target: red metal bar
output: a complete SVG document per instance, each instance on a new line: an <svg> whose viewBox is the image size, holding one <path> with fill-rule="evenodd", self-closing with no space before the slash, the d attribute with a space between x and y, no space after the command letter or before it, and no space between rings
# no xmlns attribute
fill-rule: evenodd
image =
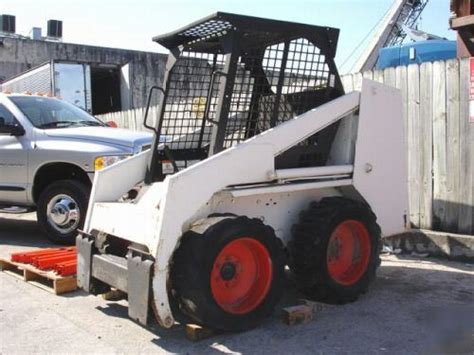
<svg viewBox="0 0 474 355"><path fill-rule="evenodd" d="M69 247L67 248L51 248L33 251L26 251L14 253L11 254L11 260L15 262L28 263L32 263L34 258L37 257L44 256L66 251L74 251L77 249L74 247Z"/></svg>
<svg viewBox="0 0 474 355"><path fill-rule="evenodd" d="M40 269L47 269L51 268L56 264L62 262L70 261L72 260L76 260L76 256L75 252L70 254L62 255L53 257L39 258L34 261L33 265L39 268Z"/></svg>
<svg viewBox="0 0 474 355"><path fill-rule="evenodd" d="M31 264L43 270L52 269L62 276L70 276L76 274L77 266L77 252L75 247L66 247L64 248L51 248L33 251L29 251L19 252L11 254L11 260L17 262Z"/></svg>
<svg viewBox="0 0 474 355"><path fill-rule="evenodd" d="M52 259L54 260L55 259L61 257L70 257L75 256L75 253L73 252L68 252L66 253L61 253L53 254L42 256L37 257L33 258L32 263L34 266L38 266L39 265L45 261Z"/></svg>
<svg viewBox="0 0 474 355"><path fill-rule="evenodd" d="M77 254L74 252L67 252L63 253L60 253L43 256L33 258L33 262L41 261L43 260L50 259L58 257L69 256L74 256Z"/></svg>
<svg viewBox="0 0 474 355"><path fill-rule="evenodd" d="M62 256L67 255L73 255L77 252L73 251L57 251L59 252L42 255L32 257L32 262L35 263L35 261L49 258Z"/></svg>
<svg viewBox="0 0 474 355"><path fill-rule="evenodd" d="M59 263L54 266L54 270L60 275L64 276L68 276L76 274L77 268L77 264L76 260L72 260L74 261L67 262L63 262Z"/></svg>
<svg viewBox="0 0 474 355"><path fill-rule="evenodd" d="M77 261L75 260L69 260L71 261L66 261L57 263L55 266L59 266L70 265L77 264Z"/></svg>

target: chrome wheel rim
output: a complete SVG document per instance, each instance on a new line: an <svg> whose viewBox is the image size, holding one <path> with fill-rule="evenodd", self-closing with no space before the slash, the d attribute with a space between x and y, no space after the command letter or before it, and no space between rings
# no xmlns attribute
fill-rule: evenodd
<svg viewBox="0 0 474 355"><path fill-rule="evenodd" d="M62 234L67 234L74 230L78 227L80 219L80 211L78 203L70 196L65 194L59 194L51 198L47 206L47 219L49 224L56 230Z"/></svg>

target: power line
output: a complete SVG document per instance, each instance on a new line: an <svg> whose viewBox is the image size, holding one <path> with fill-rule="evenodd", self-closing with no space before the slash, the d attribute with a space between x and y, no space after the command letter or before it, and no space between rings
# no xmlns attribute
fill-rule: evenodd
<svg viewBox="0 0 474 355"><path fill-rule="evenodd" d="M365 36L357 45L343 62L341 65L341 70L344 66L353 55L362 45L367 39L370 35L380 24L387 15L390 10L390 6L387 10L380 18L375 24L368 32ZM355 63L354 63L350 69L352 69Z"/></svg>

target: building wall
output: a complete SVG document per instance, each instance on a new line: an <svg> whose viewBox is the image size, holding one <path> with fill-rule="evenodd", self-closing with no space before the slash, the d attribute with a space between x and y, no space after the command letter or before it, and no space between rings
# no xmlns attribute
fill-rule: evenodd
<svg viewBox="0 0 474 355"><path fill-rule="evenodd" d="M99 47L57 42L51 42L16 38L0 37L0 58L0 83L27 70L52 60L85 62L92 64L103 64L121 66L131 63L130 77L131 99L131 107L136 108L145 106L148 91L151 86L162 84L167 56L165 54Z"/></svg>

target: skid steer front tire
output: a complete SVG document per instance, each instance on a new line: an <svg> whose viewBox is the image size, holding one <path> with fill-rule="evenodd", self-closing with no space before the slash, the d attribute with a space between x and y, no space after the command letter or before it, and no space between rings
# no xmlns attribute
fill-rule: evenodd
<svg viewBox="0 0 474 355"><path fill-rule="evenodd" d="M298 288L309 298L330 303L341 304L354 301L362 294L366 292L371 282L375 278L376 270L380 263L381 231L376 221L376 217L368 205L361 202L340 197L329 197L317 202L313 202L307 210L301 212L299 220L292 228L292 238L288 246L290 258L290 267Z"/></svg>
<svg viewBox="0 0 474 355"><path fill-rule="evenodd" d="M273 229L263 224L260 220L243 217L224 216L210 218L205 222L209 225L204 231L197 226L182 236L180 245L174 254L171 269L172 295L183 313L202 325L215 329L227 331L240 331L253 328L272 313L282 294L283 289L285 260L282 245L275 235Z"/></svg>

